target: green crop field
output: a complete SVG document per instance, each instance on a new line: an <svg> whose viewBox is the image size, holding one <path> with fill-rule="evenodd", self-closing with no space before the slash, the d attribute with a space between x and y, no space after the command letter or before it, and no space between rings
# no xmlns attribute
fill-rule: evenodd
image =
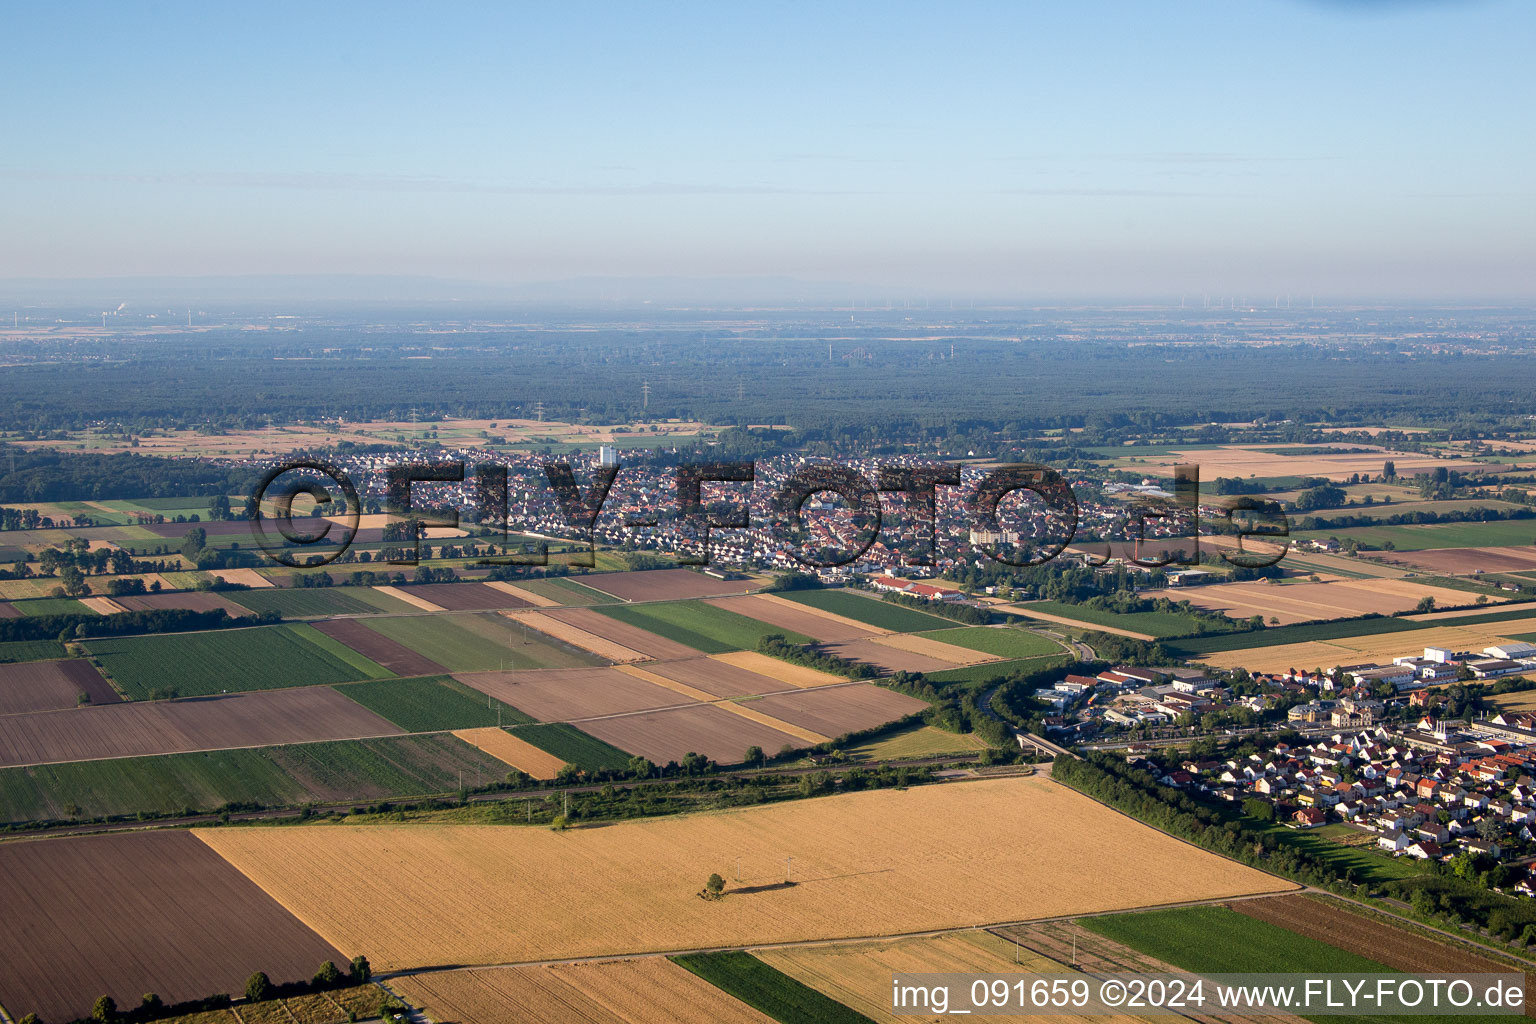
<svg viewBox="0 0 1536 1024"><path fill-rule="evenodd" d="M274 612L285 618L321 617L344 614L371 614L381 610L377 605L359 598L356 594L367 592L367 588L268 588L229 592L224 595L235 602L258 613ZM411 607L404 602L388 599L386 595L376 595L392 601L394 608L384 610L409 611Z"/></svg>
<svg viewBox="0 0 1536 1024"><path fill-rule="evenodd" d="M1025 659L1061 653L1064 648L1057 641L1019 628L974 626L927 632L918 635L934 640L1010 659Z"/></svg>
<svg viewBox="0 0 1536 1024"><path fill-rule="evenodd" d="M807 986L746 952L713 953L678 955L670 959L744 1003L784 1024L874 1024L868 1017Z"/></svg>
<svg viewBox="0 0 1536 1024"><path fill-rule="evenodd" d="M1411 551L1444 548L1515 546L1530 546L1536 539L1536 519L1459 523L1358 527L1330 530L1303 531L1292 534L1293 538L1308 540L1325 540L1333 536L1342 542L1351 539L1374 548L1384 548L1388 542L1398 551Z"/></svg>
<svg viewBox="0 0 1536 1024"><path fill-rule="evenodd" d="M300 627L286 625L189 633L87 640L86 648L131 699L148 699L152 690L174 689L182 697L231 692L346 682L365 678L367 674L306 639Z"/></svg>
<svg viewBox="0 0 1536 1024"><path fill-rule="evenodd" d="M28 641L0 642L0 663L63 659L66 655L64 648L58 642L51 641Z"/></svg>
<svg viewBox="0 0 1536 1024"><path fill-rule="evenodd" d="M339 692L409 732L428 732L490 726L534 723L534 719L511 706L479 693L449 677L423 677L415 678L378 680L335 687Z"/></svg>
<svg viewBox="0 0 1536 1024"><path fill-rule="evenodd" d="M954 621L873 597L866 597L854 592L838 589L814 589L782 592L778 596L881 628L899 632L918 632L953 627Z"/></svg>
<svg viewBox="0 0 1536 1024"><path fill-rule="evenodd" d="M1401 973L1367 958L1223 907L1202 906L1179 909L1112 915L1078 920L1082 927L1188 971L1204 974L1227 973L1315 973L1319 972L1393 974ZM1321 1015L1308 1018L1323 1024L1359 1024L1392 1020L1411 1021L1425 1018L1366 1015ZM1491 1022L1510 1019L1490 1016L1456 1017L1457 1021Z"/></svg>
<svg viewBox="0 0 1536 1024"><path fill-rule="evenodd" d="M782 633L791 644L810 644L811 638L732 612L696 600L636 605L620 605L598 606L593 610L710 654L754 649L762 636Z"/></svg>
<svg viewBox="0 0 1536 1024"><path fill-rule="evenodd" d="M940 671L923 673L924 678L936 683L984 683L1007 677L1017 672L1031 672L1070 661L1067 655L1055 656L1048 655L1026 659L991 662Z"/></svg>
<svg viewBox="0 0 1536 1024"><path fill-rule="evenodd" d="M510 618L491 613L446 614L375 618L361 621L371 629L410 648L453 672L578 667L608 664L603 659L521 626Z"/></svg>
<svg viewBox="0 0 1536 1024"><path fill-rule="evenodd" d="M596 590L572 579L557 577L550 577L541 579L519 580L514 585L567 606L586 606L619 603L619 599Z"/></svg>
<svg viewBox="0 0 1536 1024"><path fill-rule="evenodd" d="M512 731L513 735L569 763L590 771L625 769L632 755L563 722L519 727Z"/></svg>
<svg viewBox="0 0 1536 1024"><path fill-rule="evenodd" d="M502 779L507 765L452 736L440 734L91 761L0 770L0 822L13 823L44 820L213 811L232 803L290 806L311 802L342 802L445 793L457 789L461 772L467 785Z"/></svg>
<svg viewBox="0 0 1536 1024"><path fill-rule="evenodd" d="M1149 612L1121 613L1068 603L1049 600L1028 602L1028 609L1072 619L1089 624L1107 626L1158 637L1168 637L1191 633L1202 628L1201 622L1192 615L1166 612Z"/></svg>
<svg viewBox="0 0 1536 1024"><path fill-rule="evenodd" d="M293 623L286 627L291 634L314 645L338 660L342 661L354 670L356 679L381 679L394 677L394 673L325 633L321 632L307 623Z"/></svg>
<svg viewBox="0 0 1536 1024"><path fill-rule="evenodd" d="M32 617L59 615L85 615L96 614L79 601L71 598L38 598L10 602L17 612L25 616Z"/></svg>

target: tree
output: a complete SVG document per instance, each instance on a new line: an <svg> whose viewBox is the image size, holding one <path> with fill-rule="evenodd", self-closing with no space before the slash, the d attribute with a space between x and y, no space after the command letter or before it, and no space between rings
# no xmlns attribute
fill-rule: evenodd
<svg viewBox="0 0 1536 1024"><path fill-rule="evenodd" d="M748 748L744 759L747 764L761 764L764 760L764 752L760 746L754 745Z"/></svg>
<svg viewBox="0 0 1536 1024"><path fill-rule="evenodd" d="M718 897L723 892L725 885L725 881L722 876L717 873L711 873L706 882L706 890L712 895Z"/></svg>
<svg viewBox="0 0 1536 1024"><path fill-rule="evenodd" d="M1434 596L1425 596L1419 600L1416 606L1416 612L1421 613L1433 612L1436 602Z"/></svg>
<svg viewBox="0 0 1536 1024"><path fill-rule="evenodd" d="M163 1002L160 996L156 993L150 992L142 995L141 1000L141 1011L144 1016L152 1016L158 1013L163 1007Z"/></svg>
<svg viewBox="0 0 1536 1024"><path fill-rule="evenodd" d="M655 765L647 758L640 756L634 756L629 761L627 767L629 774L636 778L650 778L655 772Z"/></svg>
<svg viewBox="0 0 1536 1024"><path fill-rule="evenodd" d="M371 977L371 967L367 958L361 954L353 958L350 965L350 971L354 980L359 983L367 983Z"/></svg>
<svg viewBox="0 0 1536 1024"><path fill-rule="evenodd" d="M333 961L328 960L323 962L313 979L317 985L331 986L337 984L342 978L341 973Z"/></svg>
<svg viewBox="0 0 1536 1024"><path fill-rule="evenodd" d="M212 498L209 504L209 518L213 521L222 521L231 519L231 506L227 495L220 494Z"/></svg>
<svg viewBox="0 0 1536 1024"><path fill-rule="evenodd" d="M263 971L257 971L248 978L245 987L246 998L252 1002L264 1001L270 997L272 985L269 978Z"/></svg>
<svg viewBox="0 0 1536 1024"><path fill-rule="evenodd" d="M71 565L61 568L59 575L63 591L68 597L81 597L89 594L91 590L81 569L76 566Z"/></svg>
<svg viewBox="0 0 1536 1024"><path fill-rule="evenodd" d="M36 1013L28 1013L20 1019L19 1024L41 1024L41 1023Z"/></svg>
<svg viewBox="0 0 1536 1024"><path fill-rule="evenodd" d="M114 1020L117 1015L117 1007L114 999L108 995L103 995L96 1000L93 1006L91 1015L92 1019L101 1022L108 1022Z"/></svg>

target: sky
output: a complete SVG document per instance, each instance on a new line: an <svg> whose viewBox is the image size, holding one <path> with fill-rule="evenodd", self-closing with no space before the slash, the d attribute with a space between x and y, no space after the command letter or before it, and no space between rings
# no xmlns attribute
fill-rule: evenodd
<svg viewBox="0 0 1536 1024"><path fill-rule="evenodd" d="M1135 298L1303 295L1336 298L1536 299L1536 76L1530 69L1536 8L1529 0L1086 0L1012 3L748 4L9 4L0 133L0 278L240 275L419 275L511 285L589 277L794 278L873 303L891 295Z"/></svg>

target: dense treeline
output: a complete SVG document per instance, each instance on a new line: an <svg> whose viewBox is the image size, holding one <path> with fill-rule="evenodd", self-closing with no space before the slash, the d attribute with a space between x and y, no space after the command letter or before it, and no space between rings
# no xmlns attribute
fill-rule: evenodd
<svg viewBox="0 0 1536 1024"><path fill-rule="evenodd" d="M277 622L280 618L271 612L262 615L232 617L225 610L195 611L187 609L158 609L149 611L133 611L102 615L87 613L0 619L0 642L52 640L71 640L85 638L181 632L244 627Z"/></svg>
<svg viewBox="0 0 1536 1024"><path fill-rule="evenodd" d="M243 493L252 487L256 476L249 468L231 467L200 461L124 453L111 454L63 452L0 443L0 502L92 501L144 497L177 497Z"/></svg>

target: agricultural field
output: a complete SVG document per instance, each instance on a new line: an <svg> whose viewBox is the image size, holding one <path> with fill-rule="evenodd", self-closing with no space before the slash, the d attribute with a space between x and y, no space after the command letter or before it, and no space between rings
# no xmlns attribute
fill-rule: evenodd
<svg viewBox="0 0 1536 1024"><path fill-rule="evenodd" d="M564 761L499 727L493 726L454 730L454 736L536 779L545 780L554 779L565 765Z"/></svg>
<svg viewBox="0 0 1536 1024"><path fill-rule="evenodd" d="M1440 574L1461 575L1477 573L1504 573L1536 570L1536 549L1528 545L1520 546L1499 546L1363 552L1356 562L1367 565L1405 566L1417 570Z"/></svg>
<svg viewBox="0 0 1536 1024"><path fill-rule="evenodd" d="M233 602L222 593L203 591L180 592L121 596L111 599L128 611L150 611L164 609L183 609L197 611L223 610L232 617L249 617L253 610Z"/></svg>
<svg viewBox="0 0 1536 1024"><path fill-rule="evenodd" d="M1324 477L1337 482L1356 474L1380 475L1386 460L1393 461L1400 476L1407 476L1440 468L1465 469L1465 461L1444 460L1432 455L1398 452L1384 449L1354 453L1327 453L1328 446L1297 445L1287 447L1227 445L1212 447L1183 446L1158 456L1150 456L1146 465L1138 464L1137 471L1150 475L1173 477L1175 466L1192 463L1200 465L1202 478L1213 479L1220 477L1270 479Z"/></svg>
<svg viewBox="0 0 1536 1024"><path fill-rule="evenodd" d="M97 671L86 661L76 659L38 662L0 663L0 716L75 708L84 697L93 703L115 703L120 699Z"/></svg>
<svg viewBox="0 0 1536 1024"><path fill-rule="evenodd" d="M627 767L631 755L568 724L552 723L520 727L513 731L516 737L562 760L589 771L620 770Z"/></svg>
<svg viewBox="0 0 1536 1024"><path fill-rule="evenodd" d="M817 641L855 640L871 636L881 631L867 625L804 605L799 605L772 594L755 594L729 598L709 599L706 604L766 623L778 630L805 636Z"/></svg>
<svg viewBox="0 0 1536 1024"><path fill-rule="evenodd" d="M589 653L551 638L537 631L523 628L516 619L493 614L454 613L449 615L388 617L360 620L367 628L412 650L452 672L473 672L506 669L538 669L565 668L603 664L602 660Z"/></svg>
<svg viewBox="0 0 1536 1024"><path fill-rule="evenodd" d="M723 580L687 569L681 568L595 574L587 574L582 579L583 584L625 602L680 601L746 593L760 588L762 584L755 580Z"/></svg>
<svg viewBox="0 0 1536 1024"><path fill-rule="evenodd" d="M460 777L478 782L502 778L506 768L500 761L451 736L438 734L109 759L28 767L0 768L0 823L132 815L215 811L231 803L286 807L311 802L370 800L439 794L456 790Z"/></svg>
<svg viewBox="0 0 1536 1024"><path fill-rule="evenodd" d="M664 660L695 657L699 652L688 646L598 613L594 608L547 608L541 611L529 612L514 615L516 621L611 661L636 661L650 658Z"/></svg>
<svg viewBox="0 0 1536 1024"><path fill-rule="evenodd" d="M958 661L937 658L929 655L900 649L871 639L818 645L820 650L843 658L870 664L887 674L899 671L930 673L956 668Z"/></svg>
<svg viewBox="0 0 1536 1024"><path fill-rule="evenodd" d="M324 937L345 948L366 948L377 970L429 963L476 964L834 938L974 925L978 922L1099 912L1165 902L1295 889L1292 884L1186 845L1042 778L1014 777L850 794L728 811L624 822L561 832L512 826L335 826L196 830L195 834ZM738 856L746 890L714 903L693 898L709 871L732 874ZM605 926L596 930L572 906L602 906ZM367 877L367 899L338 879ZM793 886L782 887L786 856L793 856ZM903 835L902 843L871 844L870 835ZM934 821L965 821L965 829L933 829ZM1072 865L1096 864L1091 877Z"/></svg>
<svg viewBox="0 0 1536 1024"><path fill-rule="evenodd" d="M530 603L507 592L480 582L462 582L441 584L411 585L397 589L410 596L419 598L448 611L471 611L526 607Z"/></svg>
<svg viewBox="0 0 1536 1024"><path fill-rule="evenodd" d="M0 664L57 659L66 658L66 652L62 645L52 640L45 641L22 641L0 642Z"/></svg>
<svg viewBox="0 0 1536 1024"><path fill-rule="evenodd" d="M784 599L826 611L891 632L916 632L952 627L954 621L880 599L841 589L812 589L784 592L780 596Z"/></svg>
<svg viewBox="0 0 1536 1024"><path fill-rule="evenodd" d="M394 735L402 730L328 687L306 687L171 701L132 702L0 716L0 766L51 763L272 744Z"/></svg>
<svg viewBox="0 0 1536 1024"><path fill-rule="evenodd" d="M1002 660L997 656L974 648L957 646L941 642L919 634L887 634L871 638L869 642L893 649L943 661L956 666L961 666Z"/></svg>
<svg viewBox="0 0 1536 1024"><path fill-rule="evenodd" d="M347 614L369 614L385 611L403 612L411 610L409 605L363 587L343 588L327 587L323 588L272 588L234 592L232 598L252 612L260 613L273 612L285 618L319 618Z"/></svg>
<svg viewBox="0 0 1536 1024"><path fill-rule="evenodd" d="M1028 659L1063 653L1064 649L1060 643L1047 637L1020 628L975 626L927 632L916 635L930 640L974 650L1010 660Z"/></svg>
<svg viewBox="0 0 1536 1024"><path fill-rule="evenodd" d="M1204 628L1194 616L1173 612L1142 612L1124 613L1092 608L1082 605L1041 599L1018 606L1021 611L1042 613L1093 626L1110 627L1154 638L1170 637L1188 634Z"/></svg>
<svg viewBox="0 0 1536 1024"><path fill-rule="evenodd" d="M683 703L688 699L653 683L607 666L603 667L549 670L467 673L458 676L459 682L541 721L563 721L657 709Z"/></svg>
<svg viewBox="0 0 1536 1024"><path fill-rule="evenodd" d="M710 656L710 661L771 679L791 687L803 688L830 685L846 681L844 677L828 673L752 651L740 651ZM662 663L670 674L674 672L673 666L685 664L681 662ZM651 666L652 670L657 670L662 666ZM704 690L710 687L699 684ZM731 684L713 683L720 686Z"/></svg>
<svg viewBox="0 0 1536 1024"><path fill-rule="evenodd" d="M695 703L664 710L588 720L581 723L583 730L614 746L662 765L673 761L680 762L689 753L697 753L724 765L742 762L749 747L756 745L771 755L787 747L796 749L824 741L824 736L807 737L795 734L792 727L784 723L782 729L718 705Z"/></svg>
<svg viewBox="0 0 1536 1024"><path fill-rule="evenodd" d="M923 758L948 754L971 754L986 748L987 744L973 734L951 733L928 725L912 725L848 748L846 752L861 761L877 761L891 759Z"/></svg>
<svg viewBox="0 0 1536 1024"><path fill-rule="evenodd" d="M1423 648L1433 646L1461 650L1480 650L1518 633L1530 631L1536 624L1536 614L1528 614L1525 618L1488 623L1471 622L1466 625L1451 625L1468 619L1452 619L1445 625L1427 626L1423 623L1406 623L1424 628L1334 638L1326 641L1294 643L1276 646L1268 645L1199 656L1201 662L1219 668L1242 666L1252 671L1274 672L1292 667L1308 669L1392 658L1399 655L1420 653Z"/></svg>
<svg viewBox="0 0 1536 1024"><path fill-rule="evenodd" d="M1196 607L1225 614L1239 620L1258 615L1267 623L1276 618L1281 626L1308 621L1358 617L1367 614L1389 615L1414 609L1423 598L1431 598L1443 608L1472 602L1464 592L1425 585L1409 579L1362 579L1321 582L1236 582L1142 592L1141 596L1150 599L1187 600Z"/></svg>
<svg viewBox="0 0 1536 1024"><path fill-rule="evenodd" d="M870 1019L775 968L763 960L743 950L675 956L672 961L743 1003L784 1024L872 1024Z"/></svg>
<svg viewBox="0 0 1536 1024"><path fill-rule="evenodd" d="M700 657L680 661L651 663L631 670L646 678L658 677L697 690L709 698L726 698L758 695L792 688L781 680L722 661L717 657ZM847 682L841 677L818 672L819 681L816 685L829 685Z"/></svg>
<svg viewBox="0 0 1536 1024"><path fill-rule="evenodd" d="M443 674L444 667L354 619L342 619L311 624L316 631L344 646L356 654L380 666L383 672L405 677Z"/></svg>
<svg viewBox="0 0 1536 1024"><path fill-rule="evenodd" d="M803 690L767 696L750 702L750 707L775 719L831 737L870 729L928 709L928 702L866 683Z"/></svg>
<svg viewBox="0 0 1536 1024"><path fill-rule="evenodd" d="M142 993L156 991L167 1004L206 996L215 991L242 991L245 978L260 968L278 983L309 978L325 959L344 964L350 957L316 935L190 833L183 831L155 832L0 844L0 899L11 921L26 921L25 928L0 928L0 1001L15 1019L30 1011L51 1022L87 1017L97 996L108 993L124 1008L137 1007ZM124 865L131 865L131 884L125 884Z"/></svg>
<svg viewBox="0 0 1536 1024"><path fill-rule="evenodd" d="M936 683L951 682L979 683L1004 678L1016 672L1031 672L1073 660L1070 655L1058 657L1046 657L1015 661L995 661L959 668L924 673L925 678Z"/></svg>
<svg viewBox="0 0 1536 1024"><path fill-rule="evenodd" d="M600 606L594 609L601 614L708 654L754 649L763 636L780 632L790 643L807 644L812 642L810 637L786 631L763 622L698 601Z"/></svg>
<svg viewBox="0 0 1536 1024"><path fill-rule="evenodd" d="M403 977L392 983L397 992L437 1020L468 1024L500 1024L514 1020L548 1024L772 1024L772 1019L746 1006L663 957L588 964L432 972Z"/></svg>
<svg viewBox="0 0 1536 1024"><path fill-rule="evenodd" d="M35 617L61 615L90 615L93 611L80 601L72 598L60 598L46 597L42 598L10 601L11 608L20 616Z"/></svg>
<svg viewBox="0 0 1536 1024"><path fill-rule="evenodd" d="M587 586L577 578L551 577L521 580L516 585L520 588L553 601L562 606L585 606L614 603L620 599Z"/></svg>
<svg viewBox="0 0 1536 1024"><path fill-rule="evenodd" d="M500 702L449 677L429 677L377 680L335 687L338 692L408 732L417 733L528 723L535 721L516 708Z"/></svg>
<svg viewBox="0 0 1536 1024"><path fill-rule="evenodd" d="M344 682L365 678L369 675L311 642L294 626L286 625L189 633L86 640L86 649L125 694L136 700L149 699L152 692L172 689L184 697Z"/></svg>
<svg viewBox="0 0 1536 1024"><path fill-rule="evenodd" d="M1485 548L1530 546L1536 539L1536 519L1477 522L1355 527L1333 530L1299 531L1292 534L1292 539L1307 540L1326 540L1331 537L1343 542L1353 540L1359 544L1380 549L1391 543L1396 551L1456 548Z"/></svg>

